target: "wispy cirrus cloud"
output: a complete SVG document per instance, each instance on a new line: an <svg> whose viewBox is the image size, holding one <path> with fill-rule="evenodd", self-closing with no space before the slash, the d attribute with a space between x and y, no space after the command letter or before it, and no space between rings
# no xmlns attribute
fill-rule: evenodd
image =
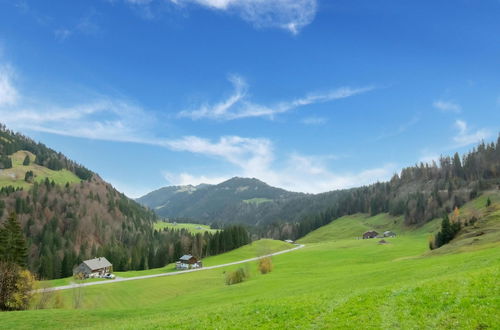
<svg viewBox="0 0 500 330"><path fill-rule="evenodd" d="M17 89L14 87L13 82L14 72L12 68L8 65L0 65L0 106L11 105L15 104L19 97Z"/></svg>
<svg viewBox="0 0 500 330"><path fill-rule="evenodd" d="M165 171L163 175L173 184L195 184L203 182L216 183L233 176L256 177L272 185L291 190L314 193L366 184L389 178L395 170L394 164L386 164L377 168L371 168L357 172L336 172L330 169L328 162L335 158L330 155L320 157L294 153L287 155L279 155L271 139L260 137L224 136L214 139L195 136L184 136L176 138L165 138L154 135L155 127L159 121L157 117L140 106L123 99L104 96L99 96L95 100L71 106L64 106L39 101L35 103L31 97L21 97L21 92L17 90L8 70L2 70L0 74L1 89L0 98L0 119L10 128L23 131L28 130L83 138L144 144L162 147L175 152L182 152L209 157L233 168L223 173L209 173L197 174L193 173ZM135 190L118 179L110 181L125 190L129 196L138 196L144 189ZM304 104L331 97L314 95L290 102L294 104ZM335 97L350 94L346 92L339 91L334 93ZM244 85L240 85L240 95L244 94ZM236 96L229 104L236 102L240 98Z"/></svg>
<svg viewBox="0 0 500 330"><path fill-rule="evenodd" d="M251 24L256 28L276 28L286 30L293 34L297 34L306 26L312 23L316 15L318 8L317 0L272 0L268 1L264 0L170 0L170 3L178 7L188 8L194 6L202 7L211 10L238 16L245 21ZM135 5L151 6L156 1L152 0L124 0L129 3Z"/></svg>
<svg viewBox="0 0 500 330"><path fill-rule="evenodd" d="M410 128L420 122L420 116L421 115L417 114L413 116L412 115L411 119L386 132L382 134L375 138L376 141L397 136L402 134L408 130Z"/></svg>
<svg viewBox="0 0 500 330"><path fill-rule="evenodd" d="M205 118L219 120L232 120L253 117L266 117L271 119L280 114L285 113L298 108L319 103L324 103L340 99L346 98L373 90L373 86L354 88L346 86L323 92L310 93L302 97L286 101L282 101L271 105L265 105L252 102L249 98L248 93L248 85L242 76L232 75L228 78L233 85L234 91L230 96L223 100L214 104L204 104L197 109L181 111L177 116L190 118L196 120Z"/></svg>
<svg viewBox="0 0 500 330"><path fill-rule="evenodd" d="M53 32L55 37L59 42L63 42L73 36L78 34L85 35L95 35L99 34L102 30L100 26L97 21L99 14L96 10L91 10L80 18L76 23L70 24L70 26L56 28Z"/></svg>
<svg viewBox="0 0 500 330"><path fill-rule="evenodd" d="M458 103L451 101L442 100L438 100L433 102L433 107L443 112L447 112L460 113L462 109L462 107Z"/></svg>

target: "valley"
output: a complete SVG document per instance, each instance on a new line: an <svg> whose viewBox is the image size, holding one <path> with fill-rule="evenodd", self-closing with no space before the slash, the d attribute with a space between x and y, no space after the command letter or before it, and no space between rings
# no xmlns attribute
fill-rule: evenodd
<svg viewBox="0 0 500 330"><path fill-rule="evenodd" d="M144 328L161 325L171 327L196 327L243 328L322 327L328 324L341 328L355 328L357 324L368 324L375 328L463 328L494 327L499 324L498 310L500 293L497 283L500 273L500 205L498 192L490 192L468 203L462 209L464 218L470 211L483 216L467 233L458 237L444 249L429 251L427 242L429 236L435 233L439 226L439 218L420 227L408 228L403 226L401 219L382 214L373 217L361 214L340 218L298 240L307 245L302 249L273 257L274 271L265 275L257 273L255 261L246 265L251 275L248 281L231 287L224 284L223 273L237 266L169 277L163 277L84 288L84 306L77 310L72 309L73 292L69 290L61 291L63 306L55 309L0 314L2 323L12 329L36 323L38 327L90 327L97 322L103 327ZM251 251L246 247L206 260L207 264L225 263L252 255L261 248L258 240ZM389 244L378 244L379 239L360 240L355 237L368 228L391 229L397 233L397 237L385 239ZM483 203L487 197L495 201L487 209ZM484 235L469 237L471 232L488 231ZM188 319L181 317L187 309L192 316Z"/></svg>

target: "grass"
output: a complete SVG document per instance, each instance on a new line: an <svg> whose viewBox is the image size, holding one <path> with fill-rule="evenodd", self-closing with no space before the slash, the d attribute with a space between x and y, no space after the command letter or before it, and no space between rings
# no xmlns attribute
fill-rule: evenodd
<svg viewBox="0 0 500 330"><path fill-rule="evenodd" d="M264 198L253 198L251 199L243 200L243 202L249 204L253 204L257 205L268 202L272 202L272 199Z"/></svg>
<svg viewBox="0 0 500 330"><path fill-rule="evenodd" d="M500 287L497 282L500 277L500 213L496 210L500 205L496 203L491 209L477 208L484 216L475 226L451 242L448 246L429 252L427 238L439 225L438 219L420 228L405 228L399 219L384 214L374 217L356 215L339 219L303 238L306 248L273 257L274 271L262 276L257 270L256 261L246 264L250 277L246 282L230 286L224 285L224 272L235 269L241 265L174 276L96 286L85 288L83 309L72 309L74 290L61 291L64 308L56 309L0 313L0 324L6 328L118 328L122 329L185 328L251 329L256 328L328 328L351 329L365 328L442 329L500 329ZM386 229L398 232L398 237L386 239L390 244L378 245L378 239L362 240L353 239L365 228L379 230ZM259 249L256 243L205 262L221 263L250 255ZM279 247L283 242L266 241L258 243ZM486 231L484 235L468 237L473 231ZM464 210L476 208L474 201L464 206Z"/></svg>
<svg viewBox="0 0 500 330"><path fill-rule="evenodd" d="M185 229L194 234L207 232L214 233L218 231L217 229L212 229L207 225L188 223L172 223L159 221L154 224L154 229L157 230L161 230L165 228L174 229L179 229L177 230Z"/></svg>
<svg viewBox="0 0 500 330"><path fill-rule="evenodd" d="M18 151L10 156L13 167L9 169L0 170L0 187L9 186L20 187L18 188L29 189L33 183L29 183L24 180L26 172L31 170L34 173L36 182L42 182L47 178L51 181L53 181L57 184L62 185L68 183L79 183L81 180L73 173L65 169L58 171L52 170L34 163L36 156L28 151ZM22 164L26 155L30 156L30 165L24 166Z"/></svg>

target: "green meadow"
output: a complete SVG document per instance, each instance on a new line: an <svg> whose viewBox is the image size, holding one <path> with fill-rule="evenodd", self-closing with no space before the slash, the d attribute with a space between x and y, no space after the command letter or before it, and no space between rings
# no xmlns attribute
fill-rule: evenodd
<svg viewBox="0 0 500 330"><path fill-rule="evenodd" d="M165 228L181 230L181 229L185 229L194 234L207 232L214 233L218 231L217 229L211 229L210 226L206 225L189 223L172 223L160 221L154 224L154 229L159 230L165 229Z"/></svg>
<svg viewBox="0 0 500 330"><path fill-rule="evenodd" d="M63 185L67 183L78 183L81 181L75 174L68 170L64 169L57 171L52 170L34 163L36 156L28 151L18 151L10 156L12 163L12 168L0 170L0 187L9 186L20 187L18 188L28 189L33 185L24 180L26 172L31 170L34 173L36 182L43 182L47 177L50 181L54 181L56 184ZM22 165L24 159L27 154L30 158L30 165L26 166Z"/></svg>
<svg viewBox="0 0 500 330"><path fill-rule="evenodd" d="M401 219L382 214L372 217L362 214L340 218L299 240L305 248L273 257L274 271L265 275L258 274L256 261L240 265L173 276L93 286L57 292L62 302L59 308L1 313L0 323L3 328L118 328L122 329L183 328L251 329L256 327L273 329L296 328L382 329L387 328L420 329L500 329L500 218L500 204L497 193L490 193L493 205L485 208L486 195L464 205L460 217L476 214L481 218L472 226L466 227L457 238L442 248L429 252L428 239L439 228L440 220L436 219L419 228L406 228ZM226 254L206 259L206 264L226 263L254 256L261 251L286 248L287 243L265 240ZM245 266L250 274L248 281L227 287L224 282L224 272ZM394 238L386 238L387 244L379 244L380 239L357 239L366 229L393 230L399 235ZM82 307L74 310L74 301L78 294L82 299Z"/></svg>

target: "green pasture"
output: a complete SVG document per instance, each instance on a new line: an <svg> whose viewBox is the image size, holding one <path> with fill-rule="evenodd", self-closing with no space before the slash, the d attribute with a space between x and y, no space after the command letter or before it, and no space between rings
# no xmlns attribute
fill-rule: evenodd
<svg viewBox="0 0 500 330"><path fill-rule="evenodd" d="M6 328L96 328L149 329L154 328L253 329L257 328L280 329L286 328L391 329L500 329L500 211L499 203L495 200L494 205L487 209L476 201L466 204L463 209L481 212L482 218L473 226L467 227L460 236L443 248L432 251L428 250L428 237L438 229L440 221L434 220L419 228L406 228L400 219L383 214L372 217L361 214L341 218L299 240L307 246L301 249L273 257L274 271L265 275L258 274L256 261L240 265L173 276L94 286L59 292L63 304L62 308L0 313L0 324ZM244 259L259 250L260 243L254 242L251 246L206 260L207 265ZM387 244L379 244L379 239L360 240L356 238L366 229L393 230L399 235L394 238L386 238ZM251 276L244 283L228 286L224 284L224 272L246 266ZM83 296L83 308L73 309L76 294ZM273 247L282 246L283 242L265 242Z"/></svg>
<svg viewBox="0 0 500 330"><path fill-rule="evenodd" d="M162 230L166 228L173 229L182 230L180 229L185 229L194 234L207 232L214 233L218 231L217 229L211 229L210 226L206 225L189 223L174 223L159 221L155 223L154 224L154 229L158 230Z"/></svg>
<svg viewBox="0 0 500 330"><path fill-rule="evenodd" d="M56 184L63 185L67 183L79 183L81 180L73 173L65 169L58 171L52 170L34 163L35 155L27 151L18 151L11 156L13 168L0 170L0 187L9 186L20 187L18 188L28 189L33 185L24 180L26 172L31 170L34 173L36 182L43 182L47 177L50 181L54 181ZM30 165L26 166L22 165L24 159L27 154L30 158Z"/></svg>

